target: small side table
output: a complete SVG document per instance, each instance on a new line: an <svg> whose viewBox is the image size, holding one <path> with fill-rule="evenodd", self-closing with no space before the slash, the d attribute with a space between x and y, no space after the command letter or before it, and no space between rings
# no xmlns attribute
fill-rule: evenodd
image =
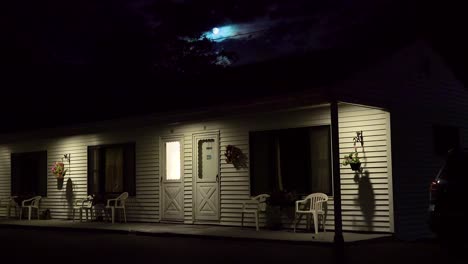
<svg viewBox="0 0 468 264"><path fill-rule="evenodd" d="M0 207L2 208L6 208L7 213L6 217L8 220L11 216L11 209L13 208L15 211L15 217L18 217L19 219L19 213L20 207L16 201L15 202L16 196L13 196L6 199L0 199Z"/></svg>
<svg viewBox="0 0 468 264"><path fill-rule="evenodd" d="M100 221L99 220L101 217L103 221L107 221L109 218L108 212L105 204L95 204L94 207L96 220Z"/></svg>

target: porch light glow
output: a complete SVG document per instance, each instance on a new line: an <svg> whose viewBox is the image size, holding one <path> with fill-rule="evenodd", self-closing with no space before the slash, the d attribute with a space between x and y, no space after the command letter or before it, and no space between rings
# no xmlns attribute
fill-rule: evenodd
<svg viewBox="0 0 468 264"><path fill-rule="evenodd" d="M181 175L180 148L180 142L176 141L174 142L167 142L166 145L166 179L169 180L179 180Z"/></svg>

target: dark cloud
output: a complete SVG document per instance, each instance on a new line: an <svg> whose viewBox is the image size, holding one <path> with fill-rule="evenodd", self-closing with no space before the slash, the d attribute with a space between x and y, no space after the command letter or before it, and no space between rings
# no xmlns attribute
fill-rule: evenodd
<svg viewBox="0 0 468 264"><path fill-rule="evenodd" d="M266 87L261 79L276 74L278 84L290 85L290 79L295 79L295 85L300 86L297 78L307 73L305 69L321 69L315 63L322 61L327 62L326 69L340 63L347 54L360 54L386 44L398 41L404 34L410 35L415 25L419 26L432 19L433 14L424 17L418 1L403 1L343 0L321 1L299 0L294 1L242 0L98 0L47 0L42 1L26 0L22 1L8 1L0 7L2 33L0 45L2 72L8 75L7 82L3 77L2 84L4 98L8 98L0 107L0 118L10 124L9 129L51 125L53 119L58 119L57 124L99 119L179 108L195 107L225 100L234 100L286 91L280 87ZM231 39L219 44L219 48L235 51L242 65L257 62L264 62L256 68L249 68L245 71L260 71L264 69L263 73L247 75L224 89L223 79L194 82L181 80L180 76L165 76L152 71L157 55L165 54L164 46L177 36L189 35L196 36L214 26L231 23L247 25L246 30L256 30L255 21L267 22L269 28L258 38ZM297 65L292 73L292 67L278 67L286 64ZM294 57L293 62L281 60L288 56ZM176 103L166 98L177 98ZM327 75L327 80L333 79L333 75ZM270 64L267 60L277 60Z"/></svg>

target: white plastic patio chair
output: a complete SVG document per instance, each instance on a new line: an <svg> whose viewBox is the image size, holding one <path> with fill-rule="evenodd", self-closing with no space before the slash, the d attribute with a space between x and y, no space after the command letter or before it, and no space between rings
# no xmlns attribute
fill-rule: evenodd
<svg viewBox="0 0 468 264"><path fill-rule="evenodd" d="M78 210L79 210L80 216L80 222L82 222L82 218L83 210L85 211L86 215L86 221L88 221L88 212L90 213L91 221L93 218L93 197L94 196L90 195L86 198L82 199L77 199L73 207L72 215L72 219L74 222L75 218L75 211Z"/></svg>
<svg viewBox="0 0 468 264"><path fill-rule="evenodd" d="M319 216L321 216L323 230L326 232L325 224L326 218L327 209L323 206L328 200L328 196L323 193L314 193L307 196L304 200L300 200L296 201L295 212L294 228L294 232L296 232L296 225L301 219L303 215L307 215L307 229L309 229L310 223L310 217L312 216L314 222L315 234L319 233L318 232L318 226Z"/></svg>
<svg viewBox="0 0 468 264"><path fill-rule="evenodd" d="M124 192L116 198L114 199L108 199L106 209L110 209L111 211L112 224L114 224L115 220L115 210L119 208L121 213L123 210L125 224L126 223L127 223L126 215L125 202L129 195L128 192Z"/></svg>
<svg viewBox="0 0 468 264"><path fill-rule="evenodd" d="M18 210L18 204L14 201L15 196L10 196L12 197L5 198L1 198L0 201L0 208L6 208L7 210L7 219L10 218L11 214L11 208L13 207L15 210L15 217L17 216Z"/></svg>
<svg viewBox="0 0 468 264"><path fill-rule="evenodd" d="M256 231L260 230L259 229L259 213L262 212L266 211L266 200L271 196L267 194L260 194L260 195L253 197L250 199L244 202L242 206L242 212L241 227L243 227L244 223L244 215L245 213L249 213L254 214L256 227ZM247 205L252 205L250 206Z"/></svg>
<svg viewBox="0 0 468 264"><path fill-rule="evenodd" d="M39 207L40 201L42 197L40 196L36 196L29 199L23 200L20 212L20 221L22 218L23 209L26 208L28 209L28 220L31 220L31 216L33 208L34 209L36 209L37 215L37 219L39 219Z"/></svg>

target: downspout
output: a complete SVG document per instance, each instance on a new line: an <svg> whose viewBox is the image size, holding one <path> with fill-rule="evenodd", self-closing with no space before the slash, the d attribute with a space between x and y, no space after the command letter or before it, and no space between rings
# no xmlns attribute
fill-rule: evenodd
<svg viewBox="0 0 468 264"><path fill-rule="evenodd" d="M334 243L339 246L344 244L342 229L342 222L341 199L341 191L340 168L339 139L338 116L338 103L336 99L333 99L330 106L331 114L331 126L332 152L333 174L333 190L334 212L334 227L335 232L334 237Z"/></svg>

